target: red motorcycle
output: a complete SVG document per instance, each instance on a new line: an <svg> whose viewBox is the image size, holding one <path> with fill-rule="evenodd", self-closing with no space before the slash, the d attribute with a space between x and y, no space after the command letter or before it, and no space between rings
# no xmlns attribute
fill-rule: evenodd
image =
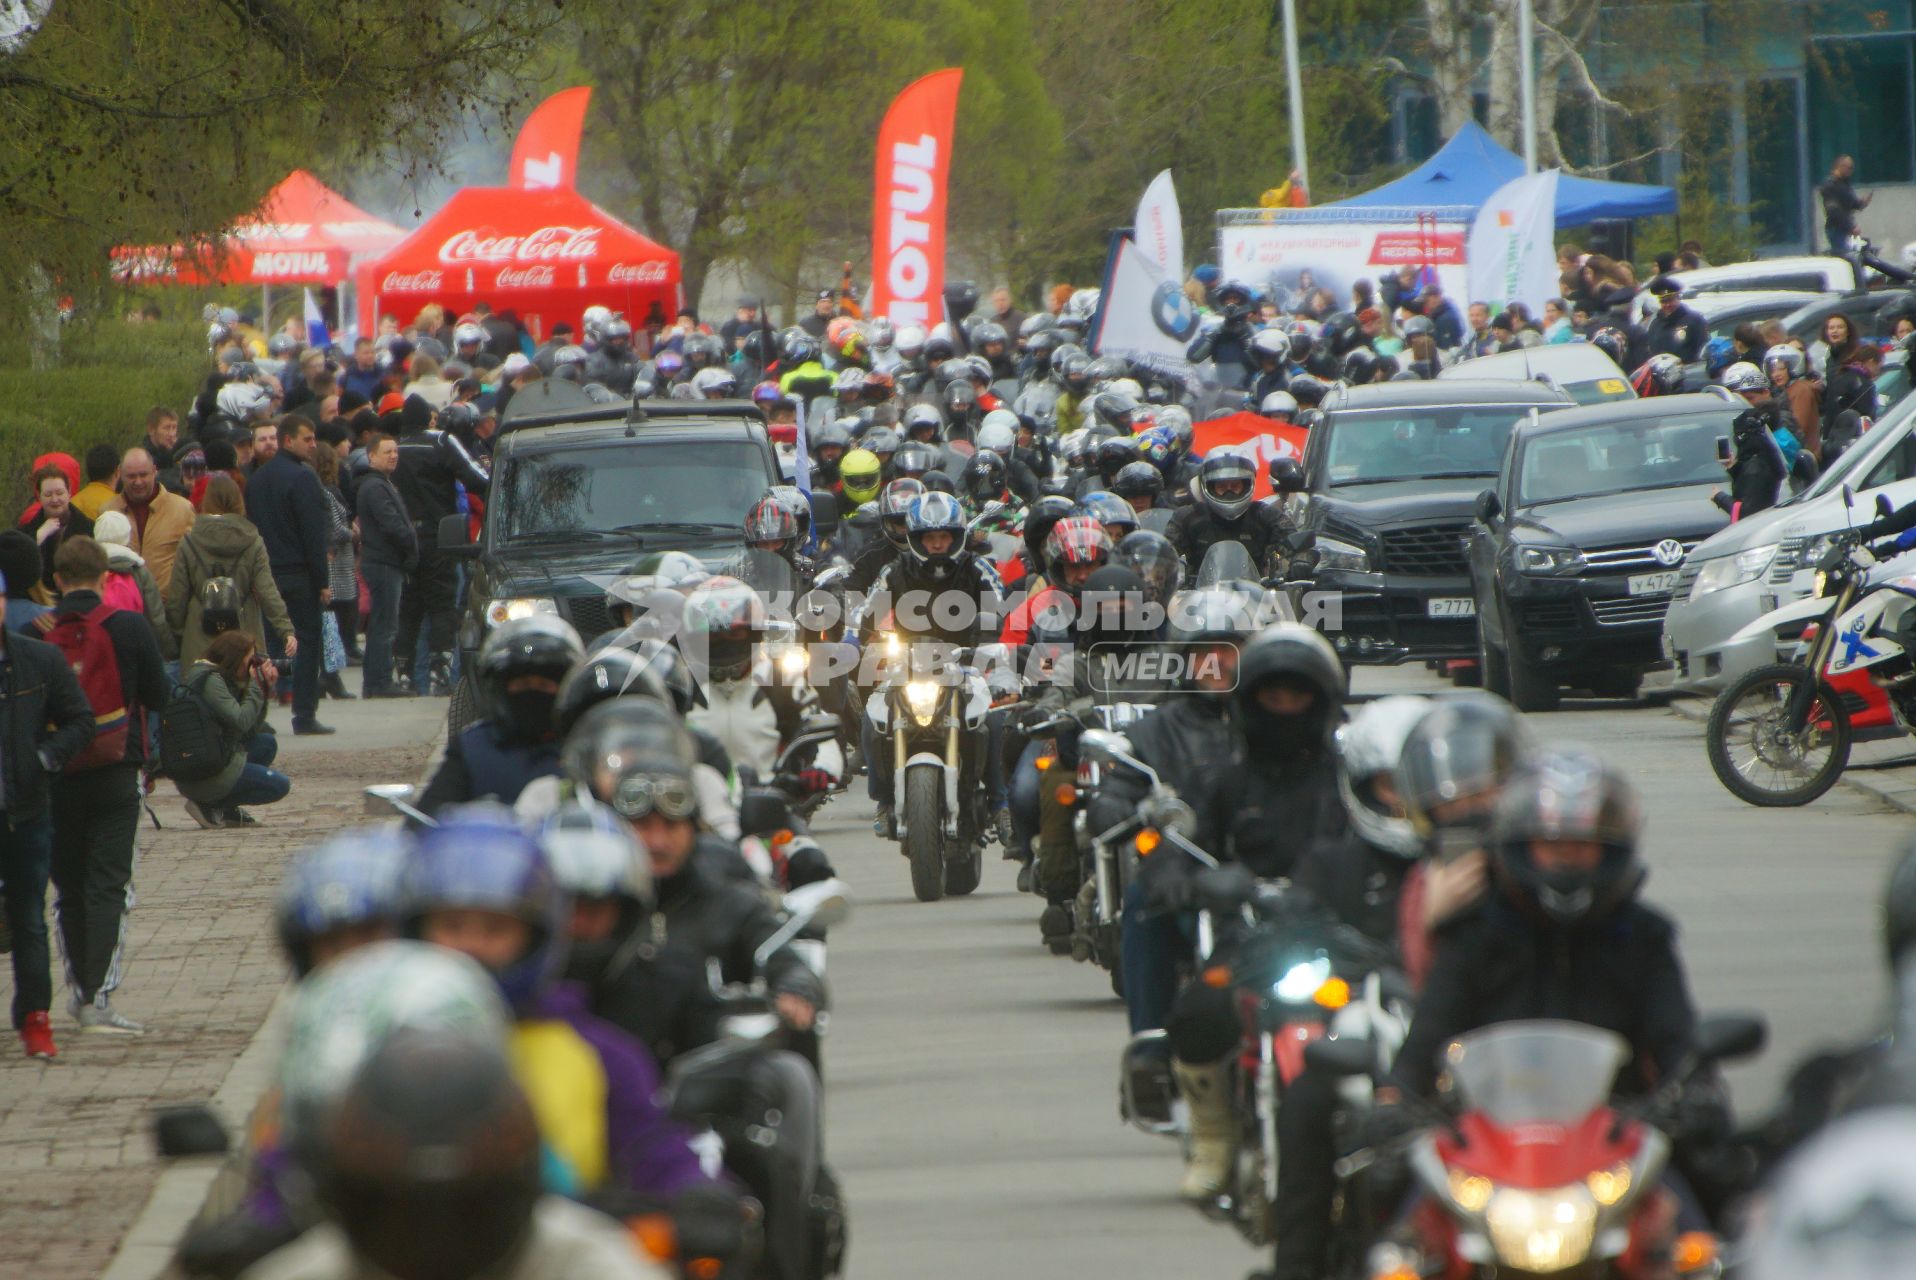
<svg viewBox="0 0 1916 1280"><path fill-rule="evenodd" d="M1701 1025L1693 1066L1639 1106L1613 1107L1608 1102L1615 1074L1629 1055L1627 1044L1614 1033L1567 1021L1527 1021L1495 1025L1463 1036L1446 1051L1447 1072L1465 1107L1462 1114L1410 1139L1407 1156L1417 1191L1406 1214L1370 1252L1362 1274L1377 1280L1509 1280L1513 1277L1573 1277L1579 1280L1651 1280L1722 1275L1714 1234L1678 1231L1678 1200L1663 1180L1671 1143L1656 1123L1702 1067L1760 1049L1765 1030L1760 1020L1723 1018ZM1354 1047L1322 1040L1306 1049L1310 1062L1347 1075L1365 1070ZM1369 1165L1367 1157L1344 1162L1346 1176Z"/></svg>

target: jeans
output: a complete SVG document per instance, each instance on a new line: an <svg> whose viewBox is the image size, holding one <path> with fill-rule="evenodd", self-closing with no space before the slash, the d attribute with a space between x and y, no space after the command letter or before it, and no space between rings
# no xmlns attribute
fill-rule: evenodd
<svg viewBox="0 0 1916 1280"><path fill-rule="evenodd" d="M318 707L320 667L323 655L323 638L319 590L306 570L274 569L274 579L286 606L298 644L293 671L293 719L296 727L315 722ZM283 641L281 637L274 656L283 654Z"/></svg>
<svg viewBox="0 0 1916 1280"><path fill-rule="evenodd" d="M398 626L400 602L405 582L405 573L399 567L367 561L362 563L362 572L368 587L370 610L365 645L362 692L369 695L389 689L393 685L394 665L394 644Z"/></svg>
<svg viewBox="0 0 1916 1280"><path fill-rule="evenodd" d="M1177 994L1180 965L1191 956L1193 941L1186 931L1183 917L1170 913L1148 913L1141 882L1134 880L1126 890L1121 918L1120 967L1132 1034L1164 1027Z"/></svg>
<svg viewBox="0 0 1916 1280"><path fill-rule="evenodd" d="M137 764L127 763L58 776L52 780L52 841L51 878L57 890L56 910L70 986L83 1004L114 989L119 983L124 914L130 905L132 872L141 802Z"/></svg>
<svg viewBox="0 0 1916 1280"><path fill-rule="evenodd" d="M1041 820L1041 776L1036 763L1043 750L1042 742L1028 741L1020 755L1009 779L1009 803L1013 823L1015 852L1020 860L1029 860L1031 853L1031 839L1038 833Z"/></svg>
<svg viewBox="0 0 1916 1280"><path fill-rule="evenodd" d="M246 741L245 748L247 762L230 792L218 802L218 807L223 808L245 805L263 805L278 802L289 793L291 784L288 776L269 768L277 756L277 737L270 732L259 732Z"/></svg>
<svg viewBox="0 0 1916 1280"><path fill-rule="evenodd" d="M50 955L45 916L45 897L50 872L52 829L50 816L45 814L7 829L0 814L0 874L5 877L7 921L13 938L12 964L15 988L12 1005L13 1027L21 1027L27 1014L49 1010L51 1001Z"/></svg>

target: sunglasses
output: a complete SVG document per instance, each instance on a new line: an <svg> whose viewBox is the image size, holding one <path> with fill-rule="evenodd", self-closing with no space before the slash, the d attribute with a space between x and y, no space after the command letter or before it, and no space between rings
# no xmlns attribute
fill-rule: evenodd
<svg viewBox="0 0 1916 1280"><path fill-rule="evenodd" d="M669 819L677 821L691 818L696 810L696 795L690 782L676 778L634 774L620 779L611 798L611 806L626 819L639 819L655 811Z"/></svg>

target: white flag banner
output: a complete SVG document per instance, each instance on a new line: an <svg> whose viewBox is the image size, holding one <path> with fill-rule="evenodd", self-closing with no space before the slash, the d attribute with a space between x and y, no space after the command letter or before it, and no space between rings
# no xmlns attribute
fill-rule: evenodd
<svg viewBox="0 0 1916 1280"><path fill-rule="evenodd" d="M1181 288L1181 278L1162 272L1130 237L1114 236L1091 336L1093 353L1119 355L1165 374L1181 374L1189 370L1188 347L1198 334L1198 316Z"/></svg>
<svg viewBox="0 0 1916 1280"><path fill-rule="evenodd" d="M1511 180L1496 191L1477 213L1468 239L1466 258L1469 282L1469 301L1488 303L1494 311L1512 302L1523 302L1534 318L1541 315L1542 303L1559 292L1559 275L1554 248L1555 206L1559 173L1552 170Z"/></svg>
<svg viewBox="0 0 1916 1280"><path fill-rule="evenodd" d="M1135 216L1133 237L1139 249L1166 276L1181 284L1185 277L1181 216L1170 169L1165 169L1156 175L1143 194Z"/></svg>

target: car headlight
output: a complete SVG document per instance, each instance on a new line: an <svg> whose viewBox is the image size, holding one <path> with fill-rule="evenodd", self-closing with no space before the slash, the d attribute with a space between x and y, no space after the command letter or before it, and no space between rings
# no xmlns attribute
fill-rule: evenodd
<svg viewBox="0 0 1916 1280"><path fill-rule="evenodd" d="M914 718L922 725L928 725L936 714L941 690L939 683L931 680L913 680L905 684L905 700Z"/></svg>
<svg viewBox="0 0 1916 1280"><path fill-rule="evenodd" d="M1752 582L1761 576L1774 560L1779 544L1773 543L1725 556L1713 558L1702 563L1689 597L1694 600L1719 590Z"/></svg>
<svg viewBox="0 0 1916 1280"><path fill-rule="evenodd" d="M1310 1000L1330 976L1331 966L1327 957L1321 956L1294 964L1274 984L1273 993L1279 1000L1288 1003L1302 1003Z"/></svg>
<svg viewBox="0 0 1916 1280"><path fill-rule="evenodd" d="M1484 1217L1490 1240L1499 1261L1511 1269L1533 1273L1554 1273L1580 1265L1588 1255L1595 1235L1597 1204L1589 1189L1580 1184L1542 1191L1503 1188L1492 1194Z"/></svg>
<svg viewBox="0 0 1916 1280"><path fill-rule="evenodd" d="M1565 574L1579 572L1585 565L1583 554L1575 548L1552 546L1521 546L1517 552L1517 565L1522 572L1534 574Z"/></svg>
<svg viewBox="0 0 1916 1280"><path fill-rule="evenodd" d="M1366 549L1352 543L1334 538L1319 536L1314 543L1317 555L1316 568L1352 572L1367 572L1371 569Z"/></svg>
<svg viewBox="0 0 1916 1280"><path fill-rule="evenodd" d="M557 602L551 598L516 597L492 599L487 606L485 614L488 625L495 626L511 621L533 616L537 614L558 614Z"/></svg>

